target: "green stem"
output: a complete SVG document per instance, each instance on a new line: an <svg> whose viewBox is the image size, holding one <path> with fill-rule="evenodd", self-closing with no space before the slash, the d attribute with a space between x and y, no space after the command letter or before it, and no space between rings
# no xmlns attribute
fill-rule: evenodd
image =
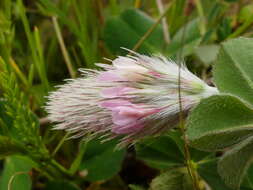
<svg viewBox="0 0 253 190"><path fill-rule="evenodd" d="M168 44L170 43L170 35L168 25L166 18L165 16L162 20L163 33L165 42ZM164 8L162 0L156 0L156 2L158 9L161 15L164 11Z"/></svg>
<svg viewBox="0 0 253 190"><path fill-rule="evenodd" d="M191 157L186 135L185 130L184 115L183 110L181 90L181 67L182 59L184 58L181 58L183 51L184 45L183 47L185 37L186 29L186 27L184 27L181 41L182 47L179 52L178 55L179 60L178 79L178 93L179 111L179 128L182 134L184 143L184 154L185 162L187 169L188 173L190 176L192 180L193 184L195 190L201 190L200 186L199 179L195 165L191 159ZM188 21L188 16L187 19Z"/></svg>
<svg viewBox="0 0 253 190"><path fill-rule="evenodd" d="M210 159L202 160L197 162L198 165L205 164L211 162L217 161L219 159L217 158L212 158L214 159Z"/></svg>
<svg viewBox="0 0 253 190"><path fill-rule="evenodd" d="M54 15L52 18L53 24L56 34L61 50L66 64L71 77L74 78L75 78L76 74L73 68L68 52L63 39L60 29L57 19Z"/></svg>
<svg viewBox="0 0 253 190"><path fill-rule="evenodd" d="M49 83L47 77L45 66L45 64L40 57L40 52L42 52L41 46L39 40L38 31L37 28L33 34L32 31L31 31L28 19L26 15L26 10L23 4L23 2L22 0L18 0L17 3L20 12L20 16L24 27L25 32L31 52L32 58L37 70L43 85L46 92L49 90Z"/></svg>
<svg viewBox="0 0 253 190"><path fill-rule="evenodd" d="M253 14L251 17L247 19L247 21L242 24L236 31L228 36L228 39L234 38L239 36L241 34L246 30L247 30L250 25L251 27L251 25L253 21Z"/></svg>
<svg viewBox="0 0 253 190"><path fill-rule="evenodd" d="M69 171L64 167L56 161L52 159L51 161L50 159L50 165L52 166L63 174L67 177L70 177L71 175Z"/></svg>
<svg viewBox="0 0 253 190"><path fill-rule="evenodd" d="M109 2L111 14L113 15L117 15L119 11L117 4L117 0L110 0Z"/></svg>
<svg viewBox="0 0 253 190"><path fill-rule="evenodd" d="M132 50L135 51L137 51L143 43L149 36L151 34L161 21L164 16L166 15L170 8L170 5L172 4L169 4L165 11L160 16L158 19L149 29L140 39L133 48Z"/></svg>
<svg viewBox="0 0 253 190"><path fill-rule="evenodd" d="M195 0L196 5L198 14L200 18L200 31L201 35L204 35L205 34L207 30L206 27L206 22L204 12L203 7L201 3L201 0Z"/></svg>
<svg viewBox="0 0 253 190"><path fill-rule="evenodd" d="M30 87L29 83L26 77L22 71L21 71L16 63L13 58L10 58L9 61L10 64L13 69L17 75L28 90L29 86Z"/></svg>
<svg viewBox="0 0 253 190"><path fill-rule="evenodd" d="M69 134L70 133L66 133L62 139L60 141L52 153L51 157L54 157L61 147L67 138L68 138Z"/></svg>
<svg viewBox="0 0 253 190"><path fill-rule="evenodd" d="M30 155L30 157L37 165L36 169L45 175L49 180L56 179L70 179L72 176L69 171L55 160L51 158L49 154L47 154L49 153L44 151L44 153L40 152L35 155L37 156ZM40 154L39 158L37 155Z"/></svg>
<svg viewBox="0 0 253 190"><path fill-rule="evenodd" d="M86 151L88 143L88 141L84 141L83 144L80 145L79 152L77 156L73 162L69 170L70 174L73 175L78 169L82 161L84 155Z"/></svg>
<svg viewBox="0 0 253 190"><path fill-rule="evenodd" d="M70 179L72 176L67 169L63 167L63 166L53 159L48 159L50 160L45 161L45 164L43 164L43 167L40 163L40 169L44 171L45 173L49 175L52 180L52 178L55 179Z"/></svg>
<svg viewBox="0 0 253 190"><path fill-rule="evenodd" d="M40 164L37 163L39 166L35 168L35 169L50 180L53 180L54 178L51 172L48 171L44 168L46 167L44 167Z"/></svg>
<svg viewBox="0 0 253 190"><path fill-rule="evenodd" d="M141 0L135 0L134 7L136 8L140 8L141 6Z"/></svg>

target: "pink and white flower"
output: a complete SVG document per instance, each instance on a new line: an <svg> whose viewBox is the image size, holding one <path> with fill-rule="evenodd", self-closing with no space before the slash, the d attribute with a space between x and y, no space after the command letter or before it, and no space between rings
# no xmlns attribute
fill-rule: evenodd
<svg viewBox="0 0 253 190"><path fill-rule="evenodd" d="M217 88L208 86L205 82L190 72L184 65L180 68L177 64L161 56L155 56L151 57L135 53L134 56L119 57L112 61L112 65L104 64L97 64L103 69L102 71L85 69L81 70L84 76L81 78L69 80L56 91L51 93L46 108L49 114L49 119L54 122L57 122L55 129L61 129L72 132L74 137L81 137L86 135L93 136L100 135L106 139L117 137L122 137L121 145L127 145L133 143L139 139L147 136L160 134L172 127L178 122L178 117L180 110L179 101L181 101L182 108L184 112L188 111L202 99L218 93ZM179 76L178 76L180 70L180 84L181 100L179 100Z"/></svg>

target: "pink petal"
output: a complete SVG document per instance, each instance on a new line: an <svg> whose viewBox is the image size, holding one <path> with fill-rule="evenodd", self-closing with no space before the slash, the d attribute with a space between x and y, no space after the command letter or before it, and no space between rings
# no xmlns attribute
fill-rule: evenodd
<svg viewBox="0 0 253 190"><path fill-rule="evenodd" d="M129 125L137 123L139 119L151 113L150 110L148 110L140 108L135 107L131 105L127 105L129 106L119 106L112 109L112 120L114 124L122 126Z"/></svg>
<svg viewBox="0 0 253 190"><path fill-rule="evenodd" d="M137 132L143 128L145 126L142 124L137 124L136 122L136 124L125 126L119 126L115 125L112 129L112 132L116 134L127 134Z"/></svg>
<svg viewBox="0 0 253 190"><path fill-rule="evenodd" d="M119 114L127 116L135 116L137 117L142 116L148 113L149 111L145 109L141 108L138 107L133 104L131 105L119 106L115 107L114 111L117 111Z"/></svg>
<svg viewBox="0 0 253 190"><path fill-rule="evenodd" d="M123 126L134 123L136 123L139 117L138 117L135 115L125 115L121 114L118 112L113 112L112 116L112 120L114 124L118 125Z"/></svg>
<svg viewBox="0 0 253 190"><path fill-rule="evenodd" d="M125 93L129 92L135 88L123 87L112 87L110 88L106 88L102 90L101 95L102 97L107 98L113 98L124 95Z"/></svg>
<svg viewBox="0 0 253 190"><path fill-rule="evenodd" d="M156 77L160 78L161 76L162 75L157 72L153 71L152 71L148 73Z"/></svg>
<svg viewBox="0 0 253 190"><path fill-rule="evenodd" d="M99 103L101 104L99 104L102 108L106 108L110 110L111 110L116 107L126 105L132 105L132 103L126 100L117 99L115 100L106 100Z"/></svg>

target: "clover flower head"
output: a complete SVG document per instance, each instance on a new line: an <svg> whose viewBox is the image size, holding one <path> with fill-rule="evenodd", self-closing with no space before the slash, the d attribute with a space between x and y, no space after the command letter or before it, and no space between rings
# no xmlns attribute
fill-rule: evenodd
<svg viewBox="0 0 253 190"><path fill-rule="evenodd" d="M83 77L76 79L70 79L56 91L50 94L46 107L50 120L57 123L54 129L61 129L73 133L73 137L77 138L88 135L93 137L98 135L106 139L121 137L120 146L129 145L146 136L158 135L172 127L178 122L178 117L180 110L179 102L181 102L183 112L187 112L203 98L219 93L215 87L209 86L203 81L192 73L183 65L180 67L174 62L162 56L147 56L134 53L134 56L120 56L112 61L112 65L106 64L97 64L102 70L95 70L85 69L81 70ZM179 80L180 82L180 98L179 100ZM180 81L179 78L179 70L180 68Z"/></svg>

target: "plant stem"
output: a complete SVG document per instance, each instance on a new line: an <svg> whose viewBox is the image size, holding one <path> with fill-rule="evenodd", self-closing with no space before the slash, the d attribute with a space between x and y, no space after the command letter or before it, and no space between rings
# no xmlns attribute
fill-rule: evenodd
<svg viewBox="0 0 253 190"><path fill-rule="evenodd" d="M165 42L168 44L170 43L170 35L168 25L166 18L165 16L164 18L162 18L163 31L164 37ZM162 13L163 15L164 9L164 8L163 4L161 0L156 0L156 2L158 9L161 15Z"/></svg>
<svg viewBox="0 0 253 190"><path fill-rule="evenodd" d="M57 162L57 161L53 159L49 159L45 161L43 165L37 161L35 162L38 163L40 165L40 169L42 170L52 178L55 179L70 179L72 176L67 169Z"/></svg>
<svg viewBox="0 0 253 190"><path fill-rule="evenodd" d="M140 8L141 6L141 0L135 0L134 7L136 8Z"/></svg>
<svg viewBox="0 0 253 190"><path fill-rule="evenodd" d="M54 15L52 18L52 20L56 34L61 50L66 64L71 77L74 78L75 78L76 74L73 68L72 64L70 60L69 53L68 55L67 49L64 42L60 29L57 19Z"/></svg>
<svg viewBox="0 0 253 190"><path fill-rule="evenodd" d="M32 31L31 31L28 19L26 15L26 10L23 4L23 2L22 0L18 0L17 3L20 12L20 16L24 27L25 32L31 52L32 58L37 70L43 85L46 92L48 92L49 88L49 83L48 81L45 67L45 63L43 62L42 49L40 42L38 31L37 28L33 34Z"/></svg>
<svg viewBox="0 0 253 190"><path fill-rule="evenodd" d="M118 14L119 10L118 11L117 0L110 0L109 2L111 14L114 15Z"/></svg>
<svg viewBox="0 0 253 190"><path fill-rule="evenodd" d="M246 30L247 30L250 25L251 27L251 25L253 21L253 15L249 17L236 31L229 35L227 39L231 39L237 37Z"/></svg>
<svg viewBox="0 0 253 190"><path fill-rule="evenodd" d="M199 185L199 181L197 172L193 162L192 162L190 153L188 143L187 145L187 140L185 132L185 126L183 118L183 114L182 111L180 111L179 116L180 121L179 125L181 132L183 136L184 144L184 155L186 163L187 170L189 174L192 179L194 188L195 190L199 190L201 189ZM182 109L182 105L180 102L179 105L181 104L180 109ZM180 101L181 103L181 100Z"/></svg>
<svg viewBox="0 0 253 190"><path fill-rule="evenodd" d="M196 5L198 14L200 18L200 31L201 35L204 35L206 32L206 22L203 8L201 2L201 0L195 0Z"/></svg>
<svg viewBox="0 0 253 190"><path fill-rule="evenodd" d="M26 77L19 68L17 64L16 63L12 57L11 59L10 57L9 62L11 66L18 76L22 82L26 87L27 88L31 87L29 85L29 83Z"/></svg>
<svg viewBox="0 0 253 190"><path fill-rule="evenodd" d="M68 134L67 132L57 145L53 152L52 153L51 157L54 157L65 141L68 137L69 136L69 132Z"/></svg>
<svg viewBox="0 0 253 190"><path fill-rule="evenodd" d="M152 25L149 29L140 39L133 48L132 50L135 51L138 49L139 49L139 48L142 44L153 31L161 21L162 19L167 13L170 7L171 3L170 3L166 9L163 13L164 14L161 14L157 21Z"/></svg>
<svg viewBox="0 0 253 190"><path fill-rule="evenodd" d="M77 171L80 165L84 155L85 154L88 142L89 141L84 141L80 146L78 155L77 156L73 162L69 170L72 175Z"/></svg>
<svg viewBox="0 0 253 190"><path fill-rule="evenodd" d="M50 160L50 165L52 166L63 174L68 177L72 176L71 175L67 169L63 167L63 166L53 159Z"/></svg>
<svg viewBox="0 0 253 190"><path fill-rule="evenodd" d="M185 131L184 115L183 111L183 107L181 99L182 99L181 90L181 66L183 58L182 57L183 50L184 46L183 46L185 37L186 27L184 27L181 41L181 47L182 47L179 51L178 56L179 61L178 78L178 92L179 110L179 128L181 131L183 137L184 145L184 152L185 162L187 169L188 173L190 176L192 180L193 184L195 190L201 190L199 182L198 176L195 165L194 164L191 159L190 151L187 143L187 139ZM188 17L187 16L186 22L188 21Z"/></svg>

